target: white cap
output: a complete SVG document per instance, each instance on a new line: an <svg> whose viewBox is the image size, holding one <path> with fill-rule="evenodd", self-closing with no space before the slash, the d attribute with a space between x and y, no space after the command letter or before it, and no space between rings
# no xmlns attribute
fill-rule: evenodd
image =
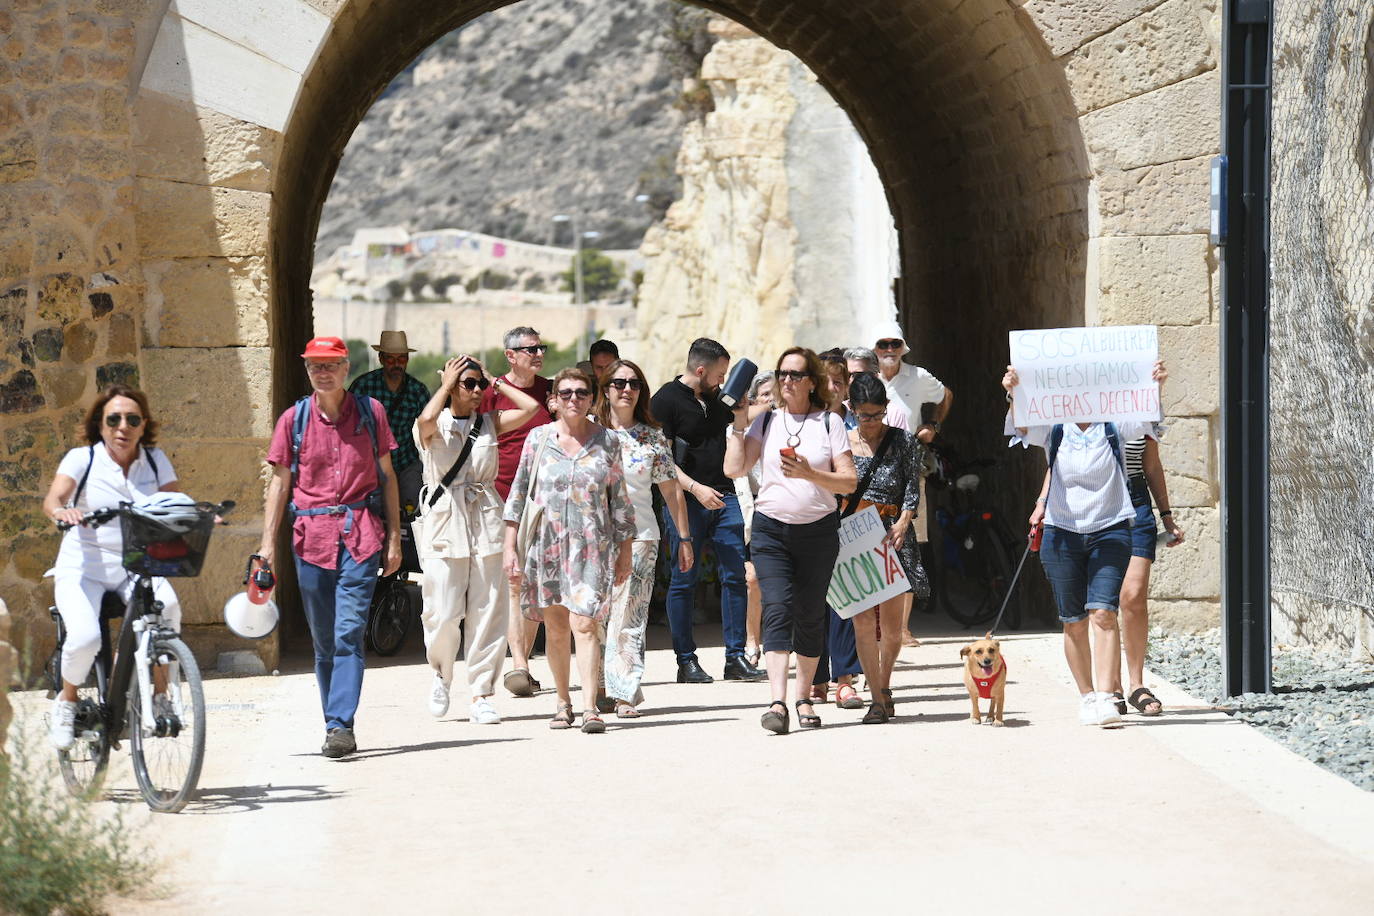
<svg viewBox="0 0 1374 916"><path fill-rule="evenodd" d="M890 319L878 323L872 339L873 343L885 339L903 339L904 346L902 351L903 355L910 352L906 334L900 323L895 319Z"/></svg>

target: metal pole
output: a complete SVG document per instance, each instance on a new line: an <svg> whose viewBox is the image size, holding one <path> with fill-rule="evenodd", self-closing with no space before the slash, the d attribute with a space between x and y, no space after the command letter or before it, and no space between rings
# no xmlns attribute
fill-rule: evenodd
<svg viewBox="0 0 1374 916"><path fill-rule="evenodd" d="M1271 691L1270 563L1269 552L1269 393L1268 370L1270 127L1272 37L1272 0L1224 0L1222 150L1225 161L1224 199L1226 234L1221 246L1222 316L1222 592L1223 681L1226 695Z"/></svg>

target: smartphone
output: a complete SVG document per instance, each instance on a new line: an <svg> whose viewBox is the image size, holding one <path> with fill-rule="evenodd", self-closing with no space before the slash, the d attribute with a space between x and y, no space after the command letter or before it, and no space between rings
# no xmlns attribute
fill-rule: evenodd
<svg viewBox="0 0 1374 916"><path fill-rule="evenodd" d="M796 449L792 447L784 447L779 450L779 455L789 458L796 459Z"/></svg>

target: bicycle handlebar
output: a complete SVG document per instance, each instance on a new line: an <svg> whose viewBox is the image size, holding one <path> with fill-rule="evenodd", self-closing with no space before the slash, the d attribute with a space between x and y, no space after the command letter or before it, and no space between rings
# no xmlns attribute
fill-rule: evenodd
<svg viewBox="0 0 1374 916"><path fill-rule="evenodd" d="M122 503L117 506L100 508L84 513L78 525L97 528L117 517L132 511L132 506L128 503ZM223 519L237 504L232 500L226 500L218 504L199 502L196 507L203 512L213 512L217 524L224 524ZM55 522L58 529L65 532L76 525L59 520Z"/></svg>

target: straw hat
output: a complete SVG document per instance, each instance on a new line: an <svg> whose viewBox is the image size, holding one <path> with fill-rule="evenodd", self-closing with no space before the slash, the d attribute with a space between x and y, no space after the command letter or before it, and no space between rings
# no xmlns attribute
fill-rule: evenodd
<svg viewBox="0 0 1374 916"><path fill-rule="evenodd" d="M372 349L380 353L399 354L416 352L413 348L409 348L406 333L402 331L382 331L380 338L380 343L372 345Z"/></svg>

